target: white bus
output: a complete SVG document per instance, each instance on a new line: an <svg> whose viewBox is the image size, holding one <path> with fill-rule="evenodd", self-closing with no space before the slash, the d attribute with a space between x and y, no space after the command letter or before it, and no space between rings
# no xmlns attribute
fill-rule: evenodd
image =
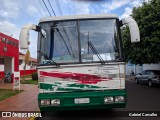
<svg viewBox="0 0 160 120"><path fill-rule="evenodd" d="M127 18L120 21L117 15L98 14L96 15L78 15L55 17L49 17L40 19L39 25L29 24L25 25L22 29L20 33L20 45L21 49L28 49L28 43L29 31L34 30L38 32L38 41L37 45L38 53L37 57L38 61L38 65L39 91L38 97L39 107L41 111L71 110L92 109L115 108L121 108L126 106L127 96L125 86L125 70L124 53L122 49L122 42L120 33L120 27L123 25L128 25L130 30L131 42L140 42L139 30L136 22L131 18Z"/></svg>

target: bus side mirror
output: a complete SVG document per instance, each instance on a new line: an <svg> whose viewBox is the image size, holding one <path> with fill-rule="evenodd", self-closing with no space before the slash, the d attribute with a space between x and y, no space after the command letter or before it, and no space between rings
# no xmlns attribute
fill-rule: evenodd
<svg viewBox="0 0 160 120"><path fill-rule="evenodd" d="M39 29L40 28L36 25L32 24L27 24L23 26L20 32L19 38L20 42L20 49L28 49L28 47L29 41L28 43L29 37L29 31L32 30L38 31Z"/></svg>
<svg viewBox="0 0 160 120"><path fill-rule="evenodd" d="M133 43L140 42L140 35L138 26L136 22L133 18L129 17L131 18L125 18L120 21L122 26L125 25L127 25L128 26L130 31L131 41Z"/></svg>

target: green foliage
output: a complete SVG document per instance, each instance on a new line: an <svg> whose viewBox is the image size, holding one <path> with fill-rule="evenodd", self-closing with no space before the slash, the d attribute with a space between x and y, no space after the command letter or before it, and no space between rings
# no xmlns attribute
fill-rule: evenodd
<svg viewBox="0 0 160 120"><path fill-rule="evenodd" d="M32 75L32 80L38 80L38 76L37 72L34 72Z"/></svg>
<svg viewBox="0 0 160 120"><path fill-rule="evenodd" d="M122 28L122 34L123 46L125 49L126 57L127 55L126 61L131 60L131 62L136 64L151 63L156 63L160 62L160 52L159 54L160 48L160 0L152 0L148 3L146 3L144 2L142 6L135 8L134 7L131 15L136 21L138 25L140 30L140 34L141 42L139 43L134 44L130 42L129 29L126 27Z"/></svg>

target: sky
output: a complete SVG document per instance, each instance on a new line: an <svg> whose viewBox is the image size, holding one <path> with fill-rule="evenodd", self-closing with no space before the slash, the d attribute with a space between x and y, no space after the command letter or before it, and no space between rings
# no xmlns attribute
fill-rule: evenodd
<svg viewBox="0 0 160 120"><path fill-rule="evenodd" d="M62 16L66 15L87 14L117 14L119 17L119 19L125 18L129 16L132 12L133 7L137 7L142 5L143 2L147 2L150 0L0 0L0 32L1 32L10 36L14 38L19 39L19 35L20 31L23 26L24 25L30 23L34 24L38 24L40 18L51 16ZM36 58L37 56L37 33L33 31L31 31L29 40L31 43L29 47L30 51L32 57ZM47 10L45 6L46 5L49 11L49 13ZM21 51L24 52L26 51Z"/></svg>

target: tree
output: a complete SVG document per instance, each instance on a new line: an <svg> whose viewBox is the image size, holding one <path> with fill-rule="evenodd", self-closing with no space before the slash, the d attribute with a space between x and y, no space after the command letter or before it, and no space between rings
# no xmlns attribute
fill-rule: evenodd
<svg viewBox="0 0 160 120"><path fill-rule="evenodd" d="M26 65L29 64L30 58L30 52L28 48L27 51L25 55L25 59L24 72L24 77L26 74ZM24 82L25 78L25 76L23 80Z"/></svg>
<svg viewBox="0 0 160 120"><path fill-rule="evenodd" d="M140 43L136 43L134 44L129 41L130 40L129 31L127 27L123 27L122 30L122 36L123 44L126 55L126 61L130 61L129 60L133 63L137 64L150 63L159 63L160 61L160 0L151 0L151 1L147 3L145 1L142 6L135 8L134 7L131 16L136 20L140 30L140 35L141 41Z"/></svg>

